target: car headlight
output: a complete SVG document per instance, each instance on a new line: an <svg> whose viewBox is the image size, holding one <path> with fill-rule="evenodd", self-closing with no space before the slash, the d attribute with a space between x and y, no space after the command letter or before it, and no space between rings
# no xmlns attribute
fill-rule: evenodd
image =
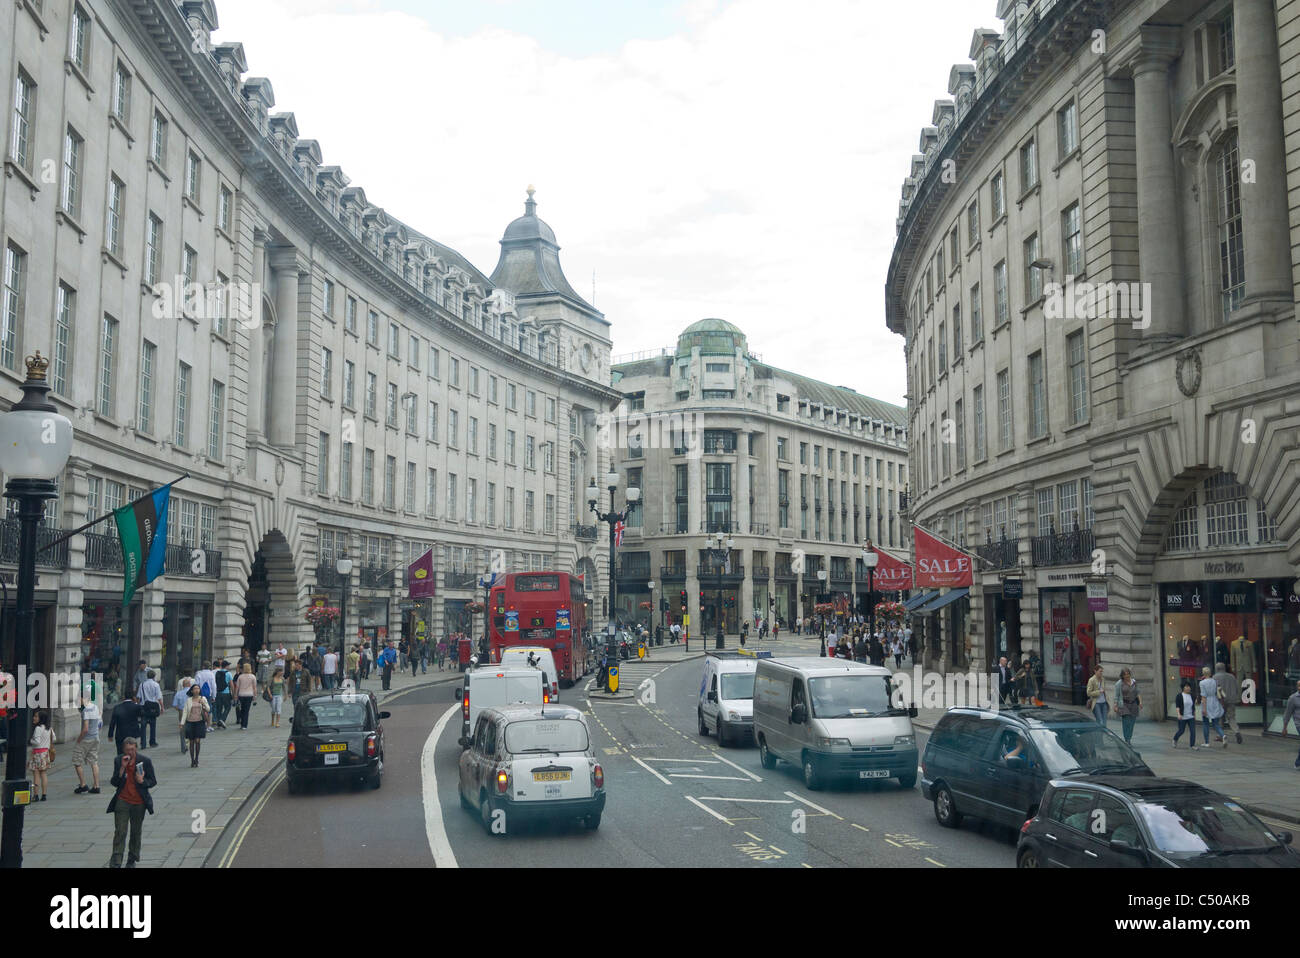
<svg viewBox="0 0 1300 958"><path fill-rule="evenodd" d="M818 744L823 747L848 746L852 743L846 738L818 737Z"/></svg>
<svg viewBox="0 0 1300 958"><path fill-rule="evenodd" d="M728 721L739 721L740 717L738 713L734 711L728 711L727 715Z"/></svg>
<svg viewBox="0 0 1300 958"><path fill-rule="evenodd" d="M910 735L901 735L895 737L894 744L896 746L915 746L915 734Z"/></svg>

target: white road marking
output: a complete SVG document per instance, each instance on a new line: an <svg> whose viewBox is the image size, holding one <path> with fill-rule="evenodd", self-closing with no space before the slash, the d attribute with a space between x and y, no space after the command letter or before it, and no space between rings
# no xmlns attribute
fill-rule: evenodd
<svg viewBox="0 0 1300 958"><path fill-rule="evenodd" d="M629 756L634 761L652 774L665 784L669 785L673 784L668 779L639 758L634 756Z"/></svg>
<svg viewBox="0 0 1300 958"><path fill-rule="evenodd" d="M729 825L733 824L730 820L710 808L688 794L685 798L717 819Z"/></svg>
<svg viewBox="0 0 1300 958"><path fill-rule="evenodd" d="M739 798L716 796L701 796L700 801L711 801L716 800L721 801L741 803L782 804L795 804L790 800L780 800L745 798Z"/></svg>
<svg viewBox="0 0 1300 958"><path fill-rule="evenodd" d="M785 794L798 801L822 813L843 821L842 817L819 805L790 791L786 791Z"/></svg>
<svg viewBox="0 0 1300 958"><path fill-rule="evenodd" d="M727 764L746 775L755 782L761 782L762 778L754 774L735 763L715 752L719 760Z"/></svg>
<svg viewBox="0 0 1300 958"><path fill-rule="evenodd" d="M702 779L719 780L738 781L745 782L748 780L734 776L725 776L682 773L669 773L669 778L679 778Z"/></svg>
<svg viewBox="0 0 1300 958"><path fill-rule="evenodd" d="M421 756L422 793L425 816L426 836L437 868L456 868L458 865L446 834L438 793L434 759L436 744L442 732L453 715L461 710L461 703L456 703L447 710L435 725L424 745Z"/></svg>
<svg viewBox="0 0 1300 958"><path fill-rule="evenodd" d="M698 759L685 759L661 758L655 757L653 761L664 762L700 764L719 764L718 762L710 760Z"/></svg>

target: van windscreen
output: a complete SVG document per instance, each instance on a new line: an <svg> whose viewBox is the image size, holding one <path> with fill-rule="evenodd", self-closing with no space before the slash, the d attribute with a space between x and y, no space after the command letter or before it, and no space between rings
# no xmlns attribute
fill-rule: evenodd
<svg viewBox="0 0 1300 958"><path fill-rule="evenodd" d="M755 673L750 672L746 673L739 673L723 674L721 680L721 691L720 698L724 700L750 699L754 698Z"/></svg>
<svg viewBox="0 0 1300 958"><path fill-rule="evenodd" d="M888 677L877 675L849 675L811 678L809 684L813 715L819 718L848 718L869 717L891 714L890 687Z"/></svg>

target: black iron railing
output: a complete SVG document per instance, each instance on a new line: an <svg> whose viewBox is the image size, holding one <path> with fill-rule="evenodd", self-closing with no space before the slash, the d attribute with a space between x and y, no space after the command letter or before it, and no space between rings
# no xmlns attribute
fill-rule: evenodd
<svg viewBox="0 0 1300 958"><path fill-rule="evenodd" d="M729 573L722 565L717 566L701 565L697 566L697 576L701 579L716 579L720 576L725 581L744 579L744 567L742 563L732 562Z"/></svg>
<svg viewBox="0 0 1300 958"><path fill-rule="evenodd" d="M1018 566L1019 543L1018 539L1006 539L977 546L975 550L978 555L996 569L1012 568Z"/></svg>
<svg viewBox="0 0 1300 958"><path fill-rule="evenodd" d="M771 568L764 566L751 567L751 575L754 580L767 580L770 576Z"/></svg>
<svg viewBox="0 0 1300 958"><path fill-rule="evenodd" d="M105 572L123 572L123 557L120 542L117 536L103 533L85 532L86 542L85 567L88 571Z"/></svg>
<svg viewBox="0 0 1300 958"><path fill-rule="evenodd" d="M203 558L196 572L196 562L195 547L183 544L168 544L166 548L165 561L165 574L172 576L180 576L215 579L220 577L221 563L221 552L202 548Z"/></svg>
<svg viewBox="0 0 1300 958"><path fill-rule="evenodd" d="M598 530L596 525L590 525L574 524L571 529L574 538L580 541L595 541L598 537Z"/></svg>
<svg viewBox="0 0 1300 958"><path fill-rule="evenodd" d="M1096 542L1092 529L1083 529L1070 532L1033 537L1031 541L1032 562L1034 566L1056 566L1091 562L1092 554Z"/></svg>
<svg viewBox="0 0 1300 958"><path fill-rule="evenodd" d="M687 574L685 565L660 566L660 575L661 579L670 580L684 580Z"/></svg>
<svg viewBox="0 0 1300 958"><path fill-rule="evenodd" d="M68 542L63 542L51 548L41 550L49 543L65 534L64 530L43 525L36 528L36 564L40 567L62 569L66 568L68 563ZM17 518L0 520L0 561L9 564L16 564L18 559L20 530L20 523Z"/></svg>
<svg viewBox="0 0 1300 958"><path fill-rule="evenodd" d="M446 589L474 589L478 588L479 573L475 572L465 572L454 570L445 573Z"/></svg>
<svg viewBox="0 0 1300 958"><path fill-rule="evenodd" d="M338 574L336 563L332 561L318 563L316 571L316 583L319 588L337 588L341 586L344 578Z"/></svg>
<svg viewBox="0 0 1300 958"><path fill-rule="evenodd" d="M360 583L363 588L380 589L389 589L395 585L395 569L384 569L378 566L364 566L360 571Z"/></svg>

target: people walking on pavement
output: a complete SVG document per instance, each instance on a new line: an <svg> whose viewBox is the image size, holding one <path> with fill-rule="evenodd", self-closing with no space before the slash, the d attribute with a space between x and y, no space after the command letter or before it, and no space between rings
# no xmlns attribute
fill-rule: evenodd
<svg viewBox="0 0 1300 958"><path fill-rule="evenodd" d="M1217 740L1226 749L1227 742L1222 723L1224 709L1221 697L1224 693L1212 676L1209 666L1202 668L1202 677L1198 687L1202 704L1202 719L1205 745L1210 745L1209 735L1211 727L1215 729Z"/></svg>
<svg viewBox="0 0 1300 958"><path fill-rule="evenodd" d="M309 691L315 691L321 687L321 661L317 652L309 646L304 649L302 657L305 669L308 674Z"/></svg>
<svg viewBox="0 0 1300 958"><path fill-rule="evenodd" d="M1114 689L1115 713L1121 717L1124 741L1131 745L1132 736L1137 719L1141 712L1141 699L1138 687L1129 668L1123 668Z"/></svg>
<svg viewBox="0 0 1300 958"><path fill-rule="evenodd" d="M412 670L413 678L417 676L420 663L423 657L423 642L417 639L412 646L409 658L409 664Z"/></svg>
<svg viewBox="0 0 1300 958"><path fill-rule="evenodd" d="M1025 657L1022 661L1021 665L1013 677L1013 683L1016 688L1017 696L1021 705L1032 705L1038 694L1038 686L1031 658Z"/></svg>
<svg viewBox="0 0 1300 958"><path fill-rule="evenodd" d="M351 678L354 688L361 689L361 672L360 667L361 655L359 649L354 645L347 654L345 664L347 677Z"/></svg>
<svg viewBox="0 0 1300 958"><path fill-rule="evenodd" d="M300 700L310 692L310 676L299 659L293 663L294 671L291 676L292 684L291 694L293 703L296 709Z"/></svg>
<svg viewBox="0 0 1300 958"><path fill-rule="evenodd" d="M331 648L324 654L321 667L322 687L327 690L333 689L337 683L337 676L339 664L339 655Z"/></svg>
<svg viewBox="0 0 1300 958"><path fill-rule="evenodd" d="M382 670L382 689L386 691L390 689L393 670L397 660L397 651L393 648L392 641L388 640L384 649L379 656L379 664Z"/></svg>
<svg viewBox="0 0 1300 958"><path fill-rule="evenodd" d="M288 651L283 642L281 640L274 651L273 668L280 668L284 675L288 675Z"/></svg>
<svg viewBox="0 0 1300 958"><path fill-rule="evenodd" d="M33 773L32 801L46 801L48 787L47 778L47 771L51 763L51 750L55 740L54 733L50 725L49 713L45 710L37 710L34 715L32 732L30 742L31 750L26 767ZM36 797L38 790L40 795Z"/></svg>
<svg viewBox="0 0 1300 958"><path fill-rule="evenodd" d="M1185 729L1189 734L1190 749L1196 749L1195 706L1197 700L1192 691L1192 683L1190 679L1185 679L1182 684L1182 690L1175 700L1176 712L1178 720L1178 727L1172 739L1175 748Z"/></svg>
<svg viewBox="0 0 1300 958"><path fill-rule="evenodd" d="M116 790L107 808L107 812L114 815L113 850L109 867L122 867L123 851L128 855L125 867L133 868L139 860L142 840L142 830L145 813L153 814L154 806L150 790L157 783L151 759L138 755L136 739L128 737L123 743L123 754L116 760L111 781ZM127 841L129 829L129 849Z"/></svg>
<svg viewBox="0 0 1300 958"><path fill-rule="evenodd" d="M274 655L270 648L268 643L263 643L256 654L257 671L256 675L260 684L265 685L269 678L272 667Z"/></svg>
<svg viewBox="0 0 1300 958"><path fill-rule="evenodd" d="M201 743L206 734L210 719L210 704L197 684L190 687L190 693L184 708L184 718L191 762L191 767L198 767Z"/></svg>
<svg viewBox="0 0 1300 958"><path fill-rule="evenodd" d="M74 790L74 794L100 794L100 775L98 754L99 744L99 733L102 723L100 710L87 686L83 691L81 699L81 728L72 750L72 764L80 785ZM87 786L82 767L90 766L92 786Z"/></svg>
<svg viewBox="0 0 1300 958"><path fill-rule="evenodd" d="M1297 681L1295 691L1287 700L1283 716L1281 729L1282 737L1286 737L1288 724L1294 719L1297 731L1300 735L1300 681ZM1300 753L1298 753L1295 763L1295 768L1300 769Z"/></svg>
<svg viewBox="0 0 1300 958"><path fill-rule="evenodd" d="M218 729L226 729L226 721L232 706L232 697L231 684L233 680L228 661L222 660L213 662L213 668L215 679L215 696L212 701L213 721L214 727Z"/></svg>
<svg viewBox="0 0 1300 958"><path fill-rule="evenodd" d="M238 717L241 731L247 730L250 711L253 705L257 691L257 681L251 664L245 664L243 671L236 678L234 684L234 694L238 707Z"/></svg>
<svg viewBox="0 0 1300 958"><path fill-rule="evenodd" d="M438 671L443 671L446 657L446 643L445 639L439 638L436 644L435 651L435 659Z"/></svg>
<svg viewBox="0 0 1300 958"><path fill-rule="evenodd" d="M180 733L180 746L182 755L188 750L184 711L186 702L189 696L191 687L195 684L192 677L183 677L173 697L171 705L178 713L178 722Z"/></svg>
<svg viewBox="0 0 1300 958"><path fill-rule="evenodd" d="M399 671L404 672L408 662L408 654L409 648L407 640L404 638L398 643L399 661L398 665Z"/></svg>
<svg viewBox="0 0 1300 958"><path fill-rule="evenodd" d="M282 669L275 668L269 683L271 711L271 720L270 725L274 728L279 727L285 688L285 680Z"/></svg>
<svg viewBox="0 0 1300 958"><path fill-rule="evenodd" d="M201 693L210 703L215 699L217 688L216 668L206 668L201 664L195 675L195 683L200 687ZM206 731L214 731L211 723Z"/></svg>
<svg viewBox="0 0 1300 958"><path fill-rule="evenodd" d="M144 658L138 661L137 669L132 680L132 698L138 693L142 685L147 678L147 662Z"/></svg>
<svg viewBox="0 0 1300 958"><path fill-rule="evenodd" d="M162 690L156 679L156 673L152 670L148 670L146 680L141 686L141 737L140 748L144 750L147 737L148 747L157 747L156 732L157 720L162 710Z"/></svg>
<svg viewBox="0 0 1300 958"><path fill-rule="evenodd" d="M117 749L117 754L122 754L124 742L128 738L134 738L138 741L140 737L140 719L142 710L139 701L137 692L136 697L122 701L114 708L109 727L109 735L115 738Z"/></svg>
<svg viewBox="0 0 1300 958"><path fill-rule="evenodd" d="M1088 698L1088 707L1099 725L1106 726L1110 707L1105 686L1104 675L1104 667L1099 664L1094 668L1094 674L1088 681L1086 693Z"/></svg>
<svg viewBox="0 0 1300 958"><path fill-rule="evenodd" d="M1222 693L1221 700L1224 710L1223 723L1225 731L1230 728L1234 731L1237 744L1242 744L1243 740L1239 725L1236 720L1236 707L1240 700L1240 683L1233 673L1226 671L1226 664L1220 661L1216 663L1215 669L1214 680Z"/></svg>

